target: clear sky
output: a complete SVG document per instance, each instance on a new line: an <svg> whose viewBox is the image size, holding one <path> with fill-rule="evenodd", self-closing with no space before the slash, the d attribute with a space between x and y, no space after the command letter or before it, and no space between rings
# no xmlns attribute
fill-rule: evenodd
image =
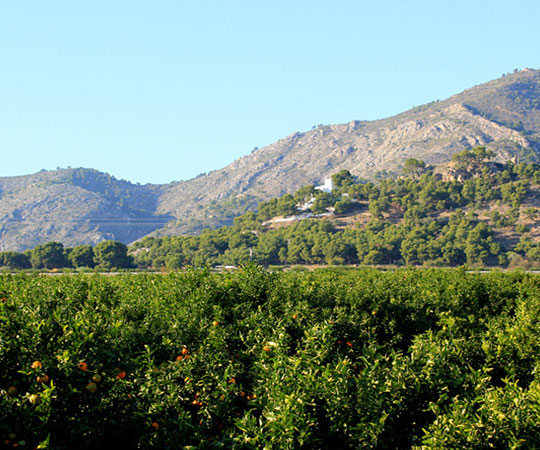
<svg viewBox="0 0 540 450"><path fill-rule="evenodd" d="M200 173L222 168L236 158L297 131L306 131L314 125L385 118L426 102L444 98L518 68L540 66L540 2L536 0L493 1L459 0L450 1L274 0L201 0L188 2L181 0L99 0L41 1L27 0L3 3L0 15L0 176L20 175L58 167L91 167L134 182L164 183L193 177Z"/></svg>

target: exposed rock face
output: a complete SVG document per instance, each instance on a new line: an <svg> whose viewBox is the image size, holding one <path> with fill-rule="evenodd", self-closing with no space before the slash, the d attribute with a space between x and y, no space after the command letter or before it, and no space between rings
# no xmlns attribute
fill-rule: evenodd
<svg viewBox="0 0 540 450"><path fill-rule="evenodd" d="M213 201L221 201L232 196L246 195L266 199L290 192L306 184L319 184L330 174L345 168L361 178L374 179L382 173L400 173L404 160L413 157L434 165L450 160L454 153L482 145L495 152L497 161L503 162L514 157L536 161L540 160L540 71L528 71L507 76L473 88L444 101L422 106L390 118L372 122L352 121L347 124L325 126L303 133L296 133L235 161L225 168L202 177L172 186L160 199L159 211L181 218L203 217L204 211L194 211L197 204L206 205ZM162 231L168 234L190 231L190 225L183 220Z"/></svg>
<svg viewBox="0 0 540 450"><path fill-rule="evenodd" d="M82 169L64 169L55 171L43 171L33 175L17 177L0 178L0 251L9 250L24 250L49 241L59 241L68 246L83 244L94 244L107 239L114 239L126 242L132 241L162 226L172 218L171 216L160 217L155 212L151 199L152 195L156 204L159 190L152 186L138 186L124 181L120 181L94 170ZM86 175L85 183L81 183L80 174Z"/></svg>
<svg viewBox="0 0 540 450"><path fill-rule="evenodd" d="M454 153L480 145L494 151L499 162L510 159L540 161L540 71L530 70L513 74L472 88L446 100L421 106L393 117L372 122L353 120L346 124L322 126L304 133L295 133L239 159L220 170L183 182L160 186L141 186L132 184L89 169L68 169L40 173L24 177L0 178L0 250L22 250L53 239L70 246L85 243L96 243L104 239L116 239L127 243L152 232L163 235L196 232L205 227L221 225L230 222L233 215L255 205L260 200L275 197L308 184L321 184L326 176L346 168L359 177L372 179L393 173L399 174L404 161L409 158L417 158L433 165L449 161Z"/></svg>

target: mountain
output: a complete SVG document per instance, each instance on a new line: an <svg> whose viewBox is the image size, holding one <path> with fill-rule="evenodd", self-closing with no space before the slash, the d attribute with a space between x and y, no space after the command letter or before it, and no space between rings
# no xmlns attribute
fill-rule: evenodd
<svg viewBox="0 0 540 450"><path fill-rule="evenodd" d="M156 206L163 187L149 185L141 186L120 180L92 169L61 169L54 171L42 171L32 175L0 178L0 250L23 250L48 241L58 241L70 246L81 244L95 244L103 240L112 239L128 242L135 240L162 226L174 217L156 214Z"/></svg>
<svg viewBox="0 0 540 450"><path fill-rule="evenodd" d="M354 120L345 124L321 126L305 132L298 132L238 159L224 168L187 181L165 185L136 185L90 169L64 169L56 171L44 171L28 176L0 178L0 250L22 250L50 240L60 241L67 245L98 242L104 239L116 239L127 243L148 234L165 235L199 232L202 228L229 224L234 216L255 207L258 201L273 198L311 183L318 184L326 177L342 169L348 169L355 175L367 180L399 174L404 161L409 158L421 159L430 165L449 161L454 153L481 145L496 153L496 160L503 162L512 158L532 162L540 161L540 70L524 69L464 91L445 100L426 104L389 118L373 121Z"/></svg>
<svg viewBox="0 0 540 450"><path fill-rule="evenodd" d="M400 173L404 161L409 158L421 159L432 165L448 161L454 153L482 145L497 153L497 160L502 162L515 157L519 160L538 161L540 157L540 70L524 70L472 88L446 100L434 102L386 119L374 121L354 121L344 124L321 126L306 132L298 132L239 159L222 169L170 187L160 198L158 211L180 218L157 234L169 234L190 232L200 223L212 218L213 208L201 208L233 197L242 198L249 204L253 198L267 199L291 192L304 185L323 182L325 177L342 169L348 169L355 175L369 180Z"/></svg>

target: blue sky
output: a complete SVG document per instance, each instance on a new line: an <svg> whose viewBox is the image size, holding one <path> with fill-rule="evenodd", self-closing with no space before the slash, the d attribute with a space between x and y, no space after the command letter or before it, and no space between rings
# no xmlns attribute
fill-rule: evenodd
<svg viewBox="0 0 540 450"><path fill-rule="evenodd" d="M518 68L540 66L540 2L533 0L508 2L468 1L323 1L239 0L186 2L181 0L127 1L122 0L28 1L3 4L0 20L0 146L2 153L0 176L20 175L58 167L91 167L134 182L162 183L189 178L222 167L255 148L265 146L291 133L310 129L314 125L383 118L436 99L444 98Z"/></svg>

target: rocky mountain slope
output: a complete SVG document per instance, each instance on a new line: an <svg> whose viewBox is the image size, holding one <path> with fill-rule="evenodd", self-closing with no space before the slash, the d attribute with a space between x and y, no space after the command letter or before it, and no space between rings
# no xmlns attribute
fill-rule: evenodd
<svg viewBox="0 0 540 450"><path fill-rule="evenodd" d="M235 161L223 169L170 187L159 200L158 211L164 214L171 214L181 219L161 230L160 234L189 232L209 220L215 219L212 208L206 208L209 204L222 201L232 197L245 197L247 204L254 198L268 199L294 190L303 185L322 182L325 177L342 169L348 169L355 175L367 179L373 179L393 173L399 173L404 161L412 157L434 164L449 161L454 153L480 145L496 152L499 162L515 157L519 160L538 161L540 152L540 71L525 69L524 70L472 88L446 100L434 102L386 119L374 121L355 121L345 124L323 126L303 133L296 133Z"/></svg>
<svg viewBox="0 0 540 450"><path fill-rule="evenodd" d="M208 226L217 226L230 222L233 216L255 206L259 200L272 198L311 183L321 183L326 176L345 168L361 178L371 179L400 173L404 161L412 157L434 164L449 161L454 153L480 145L496 152L499 162L513 158L529 161L540 161L540 71L526 69L469 89L448 99L427 104L389 118L375 121L352 121L346 124L321 126L306 132L296 133L238 159L223 169L183 182L160 186L139 186L87 169L68 169L40 173L24 177L0 178L0 250L21 250L53 239L68 245L97 242L104 239L117 239L128 243L151 232L157 235L192 233Z"/></svg>
<svg viewBox="0 0 540 450"><path fill-rule="evenodd" d="M112 239L128 242L135 240L162 226L173 218L172 216L159 216L155 210L162 188L158 186L138 186L90 169L62 169L55 171L44 171L28 176L0 178L0 250L23 250L48 241L58 241L66 245L95 244L103 240Z"/></svg>

